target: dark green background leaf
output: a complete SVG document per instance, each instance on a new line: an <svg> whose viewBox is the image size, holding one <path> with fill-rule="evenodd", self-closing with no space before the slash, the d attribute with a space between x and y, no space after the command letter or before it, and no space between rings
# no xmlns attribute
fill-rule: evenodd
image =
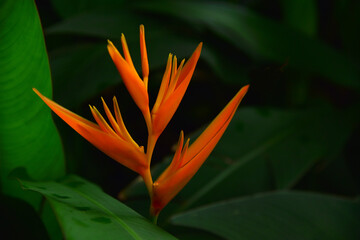
<svg viewBox="0 0 360 240"><path fill-rule="evenodd" d="M317 29L317 2L314 0L294 0L290 1L282 0L283 7L284 11L284 21L290 26L308 35L308 36L312 36L316 35Z"/></svg>
<svg viewBox="0 0 360 240"><path fill-rule="evenodd" d="M360 223L360 205L354 201L322 195L308 193L294 192L277 192L250 197L223 202L197 209L177 215L172 218L172 223L179 225L197 228L217 234L227 239L249 239L253 240L262 239L286 240L315 239L340 240L340 239L355 240L360 238L360 230L358 227Z"/></svg>
<svg viewBox="0 0 360 240"><path fill-rule="evenodd" d="M168 4L160 1L139 4L140 8L153 12L157 12L179 18L193 24L203 24L236 47L256 58L264 59L274 61L279 64L288 63L288 66L323 75L338 84L353 88L360 89L359 71L356 65L339 52L319 40L311 38L300 32L290 27L285 26L273 20L269 19L241 6L222 2L216 2L212 3L206 2L174 1Z"/></svg>
<svg viewBox="0 0 360 240"><path fill-rule="evenodd" d="M243 108L236 114L223 137L212 154L199 171L179 195L176 202L180 205L180 209L231 198L242 195L250 194L273 189L291 188L316 164L320 162L326 165L339 156L352 130L351 119L344 113L340 113L324 107L305 111L289 111L269 109ZM133 198L137 199L141 196L146 196L146 191L142 182L137 182L123 191L121 196L130 200ZM168 162L159 166L159 170L164 169ZM333 126L338 126L331 131L327 130Z"/></svg>

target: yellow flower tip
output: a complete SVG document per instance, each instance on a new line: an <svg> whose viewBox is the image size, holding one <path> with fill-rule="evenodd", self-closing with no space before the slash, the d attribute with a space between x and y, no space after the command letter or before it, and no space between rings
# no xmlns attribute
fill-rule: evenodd
<svg viewBox="0 0 360 240"><path fill-rule="evenodd" d="M36 88L32 88L33 91L46 103L46 101L44 100L48 99L40 93Z"/></svg>
<svg viewBox="0 0 360 240"><path fill-rule="evenodd" d="M247 84L249 85L245 85L242 89L243 89L242 92L243 90L246 94L250 86L250 84Z"/></svg>
<svg viewBox="0 0 360 240"><path fill-rule="evenodd" d="M107 40L108 45L107 43L107 48L111 56L116 52L117 52L117 50L113 43L109 40Z"/></svg>

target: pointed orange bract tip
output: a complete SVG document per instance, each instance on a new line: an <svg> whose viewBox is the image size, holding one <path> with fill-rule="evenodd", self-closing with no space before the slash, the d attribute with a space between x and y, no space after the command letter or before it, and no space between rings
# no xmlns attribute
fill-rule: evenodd
<svg viewBox="0 0 360 240"><path fill-rule="evenodd" d="M108 125L97 110L91 107L92 111L98 122L102 125L101 128L96 124L83 118L80 116L68 110L44 96L35 88L33 90L55 113L71 127L83 137L92 144L107 155L132 170L142 175L146 170L148 168L145 155L141 150L141 149L117 136L116 135Z"/></svg>
<svg viewBox="0 0 360 240"><path fill-rule="evenodd" d="M173 161L170 165L158 179L154 184L151 210L152 214L157 215L168 203L190 180L196 173L215 147L218 142L225 131L235 113L238 106L248 90L249 85L242 87L239 91L227 105L210 124L191 146L182 148L182 146L178 146L179 151L183 150L179 161L178 154L175 154Z"/></svg>
<svg viewBox="0 0 360 240"><path fill-rule="evenodd" d="M186 91L189 84L200 55L202 47L202 42L197 47L194 52L190 58L185 64L182 62L179 67L179 70L177 67L177 61L175 56L172 63L172 71L170 81L167 77L162 80L166 82L167 87L161 88L163 84L161 85L156 103L152 111L153 129L153 133L157 136L161 134L168 124L176 111Z"/></svg>
<svg viewBox="0 0 360 240"><path fill-rule="evenodd" d="M121 55L111 41L108 40L108 50L111 57L120 74L127 89L130 94L137 105L143 113L148 111L149 107L149 100L147 91L146 87L141 79L138 75L134 67L129 64Z"/></svg>
<svg viewBox="0 0 360 240"><path fill-rule="evenodd" d="M143 79L148 78L149 74L149 66L147 52L146 47L145 36L145 32L144 25L141 24L140 27L140 43L141 59L142 69Z"/></svg>

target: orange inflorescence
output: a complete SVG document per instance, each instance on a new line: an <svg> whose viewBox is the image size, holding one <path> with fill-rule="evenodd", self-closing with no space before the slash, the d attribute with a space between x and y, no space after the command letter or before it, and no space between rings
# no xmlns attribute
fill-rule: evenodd
<svg viewBox="0 0 360 240"><path fill-rule="evenodd" d="M158 138L166 127L176 111L186 91L201 53L202 43L200 43L188 61L182 60L178 67L176 56L169 55L166 67L156 101L151 111L149 106L148 85L149 67L146 47L144 26L140 25L140 43L142 71L142 79L138 74L132 61L124 35L121 36L121 40L124 58L112 43L108 40L108 51L120 74L127 89L144 116L148 131L148 141L145 153L143 146L139 146L133 139L126 128L122 118L117 100L113 98L114 116L102 98L103 106L108 122L93 105L89 107L97 124L87 120L66 109L44 96L38 90L33 89L50 108L71 127L87 140L110 157L142 176L151 198L150 213L155 216L167 205L190 180L194 176L216 145L225 131L242 99L248 90L249 85L243 87L194 142L189 146L189 139L184 143L184 132L180 133L178 146L171 163L154 183L150 171L150 165L153 151Z"/></svg>

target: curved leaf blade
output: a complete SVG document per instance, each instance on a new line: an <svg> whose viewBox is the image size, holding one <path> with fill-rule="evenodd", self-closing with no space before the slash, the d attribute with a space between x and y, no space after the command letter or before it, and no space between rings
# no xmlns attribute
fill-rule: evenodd
<svg viewBox="0 0 360 240"><path fill-rule="evenodd" d="M212 3L197 1L177 1L166 4L162 1L144 2L137 4L139 8L153 13L157 13L169 15L191 23L191 25L198 24L206 26L225 40L254 58L259 58L269 60L281 64L288 62L288 66L296 69L305 70L309 72L323 75L337 84L353 88L360 90L359 73L358 66L350 60L343 54L317 39L311 38L305 34L292 28L262 16L246 8L233 4L221 2L212 2Z"/></svg>
<svg viewBox="0 0 360 240"><path fill-rule="evenodd" d="M64 160L60 138L51 117L49 109L43 107L42 103L32 91L32 87L36 87L46 94L51 95L51 79L49 65L39 18L34 1L23 0L17 1L7 0L1 2L0 7L0 111L0 171L2 192L14 196L24 196L24 192L19 187L17 182L8 180L8 175L15 167L25 167L30 176L35 179L54 179L63 175L65 171Z"/></svg>
<svg viewBox="0 0 360 240"><path fill-rule="evenodd" d="M134 211L115 199L105 194L99 187L76 176L67 176L62 182L33 182L20 180L23 188L41 193L48 199L59 221L66 239L75 239L77 240L86 239L176 239L174 237L154 225Z"/></svg>
<svg viewBox="0 0 360 240"><path fill-rule="evenodd" d="M187 226L202 229L216 234L227 239L267 239L271 240L294 239L298 240L303 239L325 239L332 240L343 239L354 240L360 238L360 231L358 227L360 223L360 205L355 202L330 196L298 192L276 192L273 193L218 203L177 215L172 218L172 222L177 225Z"/></svg>

